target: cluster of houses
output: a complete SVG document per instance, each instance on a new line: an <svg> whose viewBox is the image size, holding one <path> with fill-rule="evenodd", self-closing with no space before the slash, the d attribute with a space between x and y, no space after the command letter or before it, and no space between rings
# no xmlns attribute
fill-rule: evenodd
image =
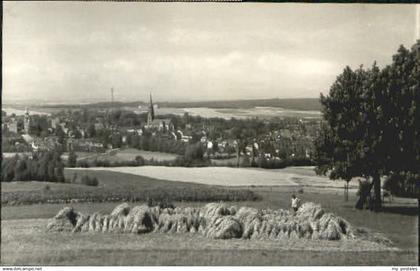
<svg viewBox="0 0 420 271"><path fill-rule="evenodd" d="M79 126L70 126L71 121L70 119L55 117L48 117L47 132L48 130L48 136L44 137L39 137L32 134L31 133L32 116L27 108L23 116L12 115L8 116L4 111L2 114L2 133L8 135L8 137L19 137L34 151L38 151L51 150L64 143L65 142L60 142L60 139L56 132L59 128L63 132L63 136L67 139L65 143L67 148L68 150L89 151L102 151L103 147L101 143L93 141L92 139L87 139L87 133L86 129Z"/></svg>
<svg viewBox="0 0 420 271"><path fill-rule="evenodd" d="M23 133L27 134L29 133L30 123L30 117L28 109L26 108L23 116L17 116L14 114L10 116L7 116L6 112L2 111L2 132L6 132L7 131L18 134L19 133Z"/></svg>
<svg viewBox="0 0 420 271"><path fill-rule="evenodd" d="M127 144L127 135L135 135L142 136L146 132L173 140L189 143L193 138L193 134L200 134L198 139L205 149L207 155L229 156L236 151L237 141L233 138L224 138L210 139L205 128L199 130L191 128L191 124L186 124L185 130L177 129L169 118L161 119L155 117L155 107L150 96L150 103L146 123L141 127L118 127L112 124L103 117L96 117L94 122L88 127L83 127L74 121L70 115L48 116L48 136L42 137L36 137L30 133L31 121L31 116L27 108L23 116L8 116L2 113L2 132L6 131L22 136L25 142L35 150L47 150L61 144L65 144L65 149L69 150L88 152L103 152L107 148L113 149L112 144L101 142L98 137L92 136L92 133L98 134L102 131L106 131L108 135L116 135L121 136L122 144ZM253 156L257 153L268 159L279 159L281 151L287 150L287 156L292 158L296 155L310 157L313 139L319 130L319 123L313 121L301 120L297 123L293 123L282 129L271 131L266 135L250 142L241 154L244 155ZM264 147L267 143L271 147L268 152ZM58 129L62 132L57 133Z"/></svg>

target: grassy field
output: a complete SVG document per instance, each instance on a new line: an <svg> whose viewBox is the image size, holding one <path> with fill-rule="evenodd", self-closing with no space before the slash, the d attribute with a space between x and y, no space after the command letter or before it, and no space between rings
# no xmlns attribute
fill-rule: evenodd
<svg viewBox="0 0 420 271"><path fill-rule="evenodd" d="M343 188L344 182L330 180L326 177L318 176L313 173L311 168L305 167L297 167L271 170L255 168L241 168L219 167L190 167L192 168L178 167L144 166L140 167L135 167L91 168L89 169L99 171L104 170L116 172L126 173L158 179L180 182L187 182L211 185L234 186L304 186L309 186L327 188ZM350 188L354 189L358 187L358 182L350 182Z"/></svg>
<svg viewBox="0 0 420 271"><path fill-rule="evenodd" d="M122 162L133 161L137 156L141 156L148 161L152 159L158 161L170 161L176 159L177 155L175 154L159 152L155 152L140 150L132 148L124 148L122 149L118 149L106 152L107 153L97 153L77 152L79 162L80 161L93 162L95 159L99 161L109 161L110 163L117 162ZM64 153L62 157L67 161L68 153Z"/></svg>
<svg viewBox="0 0 420 271"><path fill-rule="evenodd" d="M206 118L221 118L228 119L235 118L240 119L253 118L257 117L261 119L268 119L272 118L277 117L312 118L320 118L321 116L320 111L298 110L286 109L279 107L263 107L243 108L220 108L198 107L184 108L184 111L188 113L193 116L200 116Z"/></svg>
<svg viewBox="0 0 420 271"><path fill-rule="evenodd" d="M87 186L79 184L34 182L1 182L2 194L2 205L11 205L56 202L67 202L74 201L78 202L89 201L97 202L144 201L151 199L157 201L214 201L223 200L227 201L258 200L257 195L248 189L241 188L235 189L230 189L219 187L200 184L182 183L178 183L146 177L102 170L98 171L87 169L65 169L64 173L67 180L71 180L76 176L77 182L82 176L86 175L91 177L95 176L99 181L98 187Z"/></svg>
<svg viewBox="0 0 420 271"><path fill-rule="evenodd" d="M76 264L109 265L417 265L418 231L418 208L416 200L397 198L391 203L386 202L383 213L372 213L368 211L360 211L353 208L356 198L354 191L350 192L349 202L343 202L343 190L310 186L290 186L255 186L249 188L263 198L259 201L245 201L228 203L233 205L277 209L288 209L291 193L301 192L297 195L304 201L311 201L319 203L325 208L346 219L356 227L365 227L383 234L392 240L397 249L385 250L378 248L373 251L371 246L361 243L327 241L323 242L286 240L281 242L249 240L211 240L198 235L180 234L171 235L159 234L133 235L127 234L49 234L45 233L46 218L52 218L62 207L70 205L82 212L89 213L100 211L109 213L118 203L100 202L88 203L24 205L20 206L2 206L2 246L1 254L2 264L15 264L72 265ZM185 186L194 187L200 184L165 181L114 172L98 171L89 172L100 177L109 176L101 185L117 189L126 183L130 188L151 186L172 189ZM201 206L207 202L184 202L174 202L176 206ZM311 182L311 172L303 170L301 183ZM34 184L29 184L21 189L29 191ZM16 187L9 186L5 191L13 191ZM287 169L293 173L297 169ZM71 170L65 174L72 174ZM52 191L57 188L51 186ZM225 188L234 190L238 188Z"/></svg>
<svg viewBox="0 0 420 271"><path fill-rule="evenodd" d="M2 241L8 246L2 246L2 263L11 264L48 265L54 264L67 265L211 265L347 265L364 265L368 261L373 264L380 264L393 265L398 262L410 264L414 264L415 252L405 252L398 250L378 250L372 251L370 246L362 242L355 243L350 241L346 242L299 240L270 241L266 240L215 240L192 234L175 234L169 235L153 233L143 235L87 233L78 234L64 233L45 233L45 220L33 219L20 224L18 220L2 221ZM326 252L328 256L326 261Z"/></svg>
<svg viewBox="0 0 420 271"><path fill-rule="evenodd" d="M121 159L130 160L134 160L136 156L142 156L143 158L148 160L153 159L157 161L168 161L176 159L178 155L169 153L158 152L154 152L141 150L130 148L125 148L127 149L122 149L117 151L116 156Z"/></svg>

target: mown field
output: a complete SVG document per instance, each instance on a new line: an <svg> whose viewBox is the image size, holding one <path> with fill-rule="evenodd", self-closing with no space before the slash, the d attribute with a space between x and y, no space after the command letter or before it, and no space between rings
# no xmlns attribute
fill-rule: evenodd
<svg viewBox="0 0 420 271"><path fill-rule="evenodd" d="M78 234L64 233L45 233L45 220L26 220L24 224L18 220L2 221L2 240L8 247L2 246L2 259L4 264L18 264L23 262L30 265L49 265L53 264L68 265L350 265L364 265L368 262L374 265L379 264L393 265L397 263L413 263L414 252L406 252L394 249L374 251L365 243L321 241L301 240L282 240L278 241L258 240L219 240L209 239L196 234L163 234L153 233L141 235L121 234L82 233Z"/></svg>
<svg viewBox="0 0 420 271"><path fill-rule="evenodd" d="M70 205L81 212L90 213L97 211L108 213L119 203L111 202L40 204L13 206L2 206L2 241L1 254L2 264L83 265L266 265L417 265L418 232L417 234L418 208L416 200L395 198L392 203L386 202L384 213L372 213L368 211L358 211L353 208L357 196L351 191L349 201L344 203L342 190L300 185L298 186L256 186L247 188L262 197L257 201L249 200L227 203L238 206L247 206L259 208L288 209L291 194L299 192L298 196L304 201L311 201L319 203L325 208L346 219L356 227L365 227L383 234L393 241L395 249L373 251L370 247L360 243L329 241L306 242L302 240L286 240L281 242L248 240L212 240L198 235L182 234L167 235L154 233L142 235L120 234L91 234L87 233L77 234L61 233L53 234L44 232L47 220L56 214L62 207ZM89 173L98 177L101 185L118 189L125 186L138 191L146 190L150 187L173 190L181 187L200 188L200 184L166 181L115 172L85 170ZM174 201L175 206L201 206L207 202ZM2 187L2 193L16 191L17 183ZM21 190L30 191L36 188L36 184L24 184ZM236 190L242 187L231 188L226 190ZM65 173L72 175L72 169ZM51 191L57 188L52 184ZM301 182L305 182L304 173ZM295 168L288 171L294 172Z"/></svg>

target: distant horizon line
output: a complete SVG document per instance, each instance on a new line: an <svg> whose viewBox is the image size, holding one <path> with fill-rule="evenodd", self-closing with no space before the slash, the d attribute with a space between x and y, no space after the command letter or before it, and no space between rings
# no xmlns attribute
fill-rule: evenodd
<svg viewBox="0 0 420 271"><path fill-rule="evenodd" d="M50 101L42 99L2 99L2 108L4 104L5 105L22 104L35 105L85 105L90 104L105 103L109 104L114 103L141 103L145 104L148 103L147 99L143 100L117 100L111 101L108 99L100 99L85 100L85 102L73 100L64 101L60 100L54 100ZM297 97L281 98L277 97L265 98L253 98L221 99L210 99L206 100L202 99L192 100L182 100L184 99L169 101L171 100L160 100L154 97L152 92L152 96L155 104L158 103L189 103L212 102L249 101L274 100L309 100L319 99L319 97Z"/></svg>

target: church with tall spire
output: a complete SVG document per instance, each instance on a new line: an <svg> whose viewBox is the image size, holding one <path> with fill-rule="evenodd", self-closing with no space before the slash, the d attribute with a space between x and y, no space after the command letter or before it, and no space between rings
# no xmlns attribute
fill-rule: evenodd
<svg viewBox="0 0 420 271"><path fill-rule="evenodd" d="M152 96L150 92L150 101L148 113L147 120L147 126L151 126L155 116L154 111L154 107L152 99Z"/></svg>
<svg viewBox="0 0 420 271"><path fill-rule="evenodd" d="M171 120L169 119L155 119L155 106L153 103L152 96L150 92L150 98L148 111L146 128L161 131L166 131L170 132L174 130L174 127Z"/></svg>

